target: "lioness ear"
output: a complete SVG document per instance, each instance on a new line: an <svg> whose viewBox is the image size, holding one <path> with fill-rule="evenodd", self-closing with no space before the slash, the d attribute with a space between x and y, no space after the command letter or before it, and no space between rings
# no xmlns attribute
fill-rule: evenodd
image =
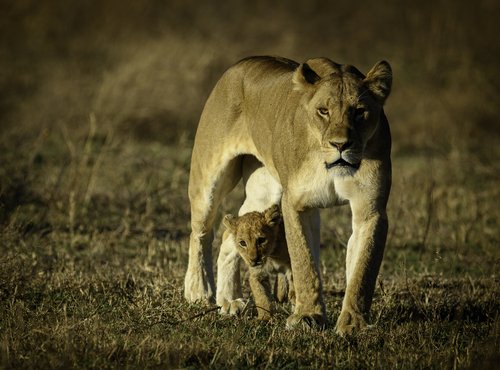
<svg viewBox="0 0 500 370"><path fill-rule="evenodd" d="M311 85L321 79L310 67L307 63L302 63L294 72L292 79L294 86L294 90L300 90L305 87Z"/></svg>
<svg viewBox="0 0 500 370"><path fill-rule="evenodd" d="M268 225L272 227L278 224L281 218L281 214L280 211L279 206L275 204L271 207L265 211L265 218Z"/></svg>
<svg viewBox="0 0 500 370"><path fill-rule="evenodd" d="M392 84L392 70L388 62L384 61L380 61L369 71L364 81L365 85L373 94L380 103L380 104L384 104L386 100L390 93Z"/></svg>
<svg viewBox="0 0 500 370"><path fill-rule="evenodd" d="M230 214L226 214L228 215L225 215L222 221L223 225L229 230L234 230L236 226L236 217Z"/></svg>

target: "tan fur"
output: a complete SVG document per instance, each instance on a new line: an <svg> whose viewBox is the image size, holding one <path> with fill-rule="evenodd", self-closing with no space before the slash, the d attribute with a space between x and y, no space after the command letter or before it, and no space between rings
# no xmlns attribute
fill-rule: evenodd
<svg viewBox="0 0 500 370"><path fill-rule="evenodd" d="M279 303L288 300L294 303L294 295L293 282L289 256L286 243L283 225L278 205L275 205L263 212L251 212L238 217L227 215L223 218L223 223L226 228L224 239L231 238L235 241L239 253L249 268L250 274L250 284L260 320L268 320L271 316L272 310L271 278L275 278L274 296Z"/></svg>
<svg viewBox="0 0 500 370"><path fill-rule="evenodd" d="M319 268L319 237L318 208L347 203L351 206L353 232L348 244L346 267L347 285L341 313L337 321L337 331L344 336L365 326L384 249L388 225L386 207L391 184L390 135L388 123L382 108L391 88L392 73L388 62L379 62L365 76L352 66L337 64L325 58L312 59L302 64L281 58L253 57L241 61L227 71L218 82L207 101L200 120L193 149L189 187L192 232L190 241L189 262L185 280L185 297L191 301L213 299L215 289L211 261L214 217L221 200L236 184L244 173L243 158L253 155L282 187L282 210L296 293L295 311L287 320L287 326L304 325L322 327L327 322Z"/></svg>

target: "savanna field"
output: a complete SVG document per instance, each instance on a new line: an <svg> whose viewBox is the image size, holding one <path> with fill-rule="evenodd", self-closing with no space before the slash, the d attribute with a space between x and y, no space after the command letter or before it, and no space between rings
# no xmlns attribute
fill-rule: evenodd
<svg viewBox="0 0 500 370"><path fill-rule="evenodd" d="M263 1L202 2L192 1L20 1L0 3L0 367L5 369L56 368L306 368L402 369L437 368L495 369L500 367L500 74L498 70L500 2L494 0L401 2L397 1L292 1L276 6ZM258 322L251 307L239 318L220 316L215 307L187 303L183 297L183 280L187 263L190 211L187 195L190 156L197 123L204 103L218 78L231 64L248 55L279 55L300 61L319 56L354 65L366 73L377 60L386 59L393 67L394 85L385 109L392 129L393 186L388 208L390 228L371 313L372 327L350 338L340 338L334 330L345 288L345 249L351 230L349 207L322 210L322 244L321 267L329 324L325 331L285 330L285 321L292 308L283 304L269 324ZM235 212L243 198L241 184L223 204L223 212ZM220 229L214 247L220 245Z"/></svg>

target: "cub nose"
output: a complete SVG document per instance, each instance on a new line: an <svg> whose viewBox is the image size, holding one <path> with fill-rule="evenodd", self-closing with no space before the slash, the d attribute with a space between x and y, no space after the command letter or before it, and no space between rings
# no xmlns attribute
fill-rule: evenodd
<svg viewBox="0 0 500 370"><path fill-rule="evenodd" d="M254 267L262 265L263 262L261 261L263 260L255 259L251 261L252 266Z"/></svg>
<svg viewBox="0 0 500 370"><path fill-rule="evenodd" d="M338 149L339 152L341 152L345 150L351 146L353 142L346 140L343 141L330 141L330 145Z"/></svg>

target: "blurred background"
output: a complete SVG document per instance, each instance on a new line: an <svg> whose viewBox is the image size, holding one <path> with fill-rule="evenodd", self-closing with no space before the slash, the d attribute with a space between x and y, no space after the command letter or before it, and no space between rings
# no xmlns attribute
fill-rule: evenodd
<svg viewBox="0 0 500 370"><path fill-rule="evenodd" d="M387 59L394 69L394 86L387 110L395 139L395 153L415 150L450 151L458 142L468 148L496 143L500 135L498 104L500 100L500 75L498 68L500 53L499 30L500 6L497 0L462 1L428 0L405 2L394 0L371 1L323 0L271 2L259 0L249 1L140 0L127 2L117 0L49 1L18 0L0 2L0 119L2 132L21 125L27 128L25 135L36 135L38 130L54 128L63 123L73 130L88 126L89 114L95 115L98 128L107 126L140 139L173 142L181 135L192 137L205 100L214 84L224 70L244 56L266 54L283 56L299 61L318 56L326 56L340 63L353 64L366 73L377 60Z"/></svg>
<svg viewBox="0 0 500 370"><path fill-rule="evenodd" d="M82 227L81 238L88 238L90 223L97 230L134 230L163 240L165 236L184 242L189 232L189 205L187 201L187 183L192 142L203 105L218 78L231 64L249 55L273 54L301 61L324 55L339 63L353 64L366 73L381 58L391 62L395 82L386 109L393 135L394 184L389 205L391 224L387 250L398 260L404 250L419 259L433 262L435 272L450 269L460 273L471 266L483 266L485 259L490 262L485 273L497 270L500 215L500 75L498 68L500 57L499 27L500 3L496 0L463 1L427 0L404 2L397 0L363 1L329 0L270 2L259 0L247 1L141 0L125 2L120 0L52 1L21 0L0 2L0 223L15 225L15 229L66 233ZM342 252L351 230L348 208L325 219L323 241ZM443 254L456 259L457 264L444 263ZM234 204L224 204L224 211L234 209ZM333 259L343 269L342 257Z"/></svg>

